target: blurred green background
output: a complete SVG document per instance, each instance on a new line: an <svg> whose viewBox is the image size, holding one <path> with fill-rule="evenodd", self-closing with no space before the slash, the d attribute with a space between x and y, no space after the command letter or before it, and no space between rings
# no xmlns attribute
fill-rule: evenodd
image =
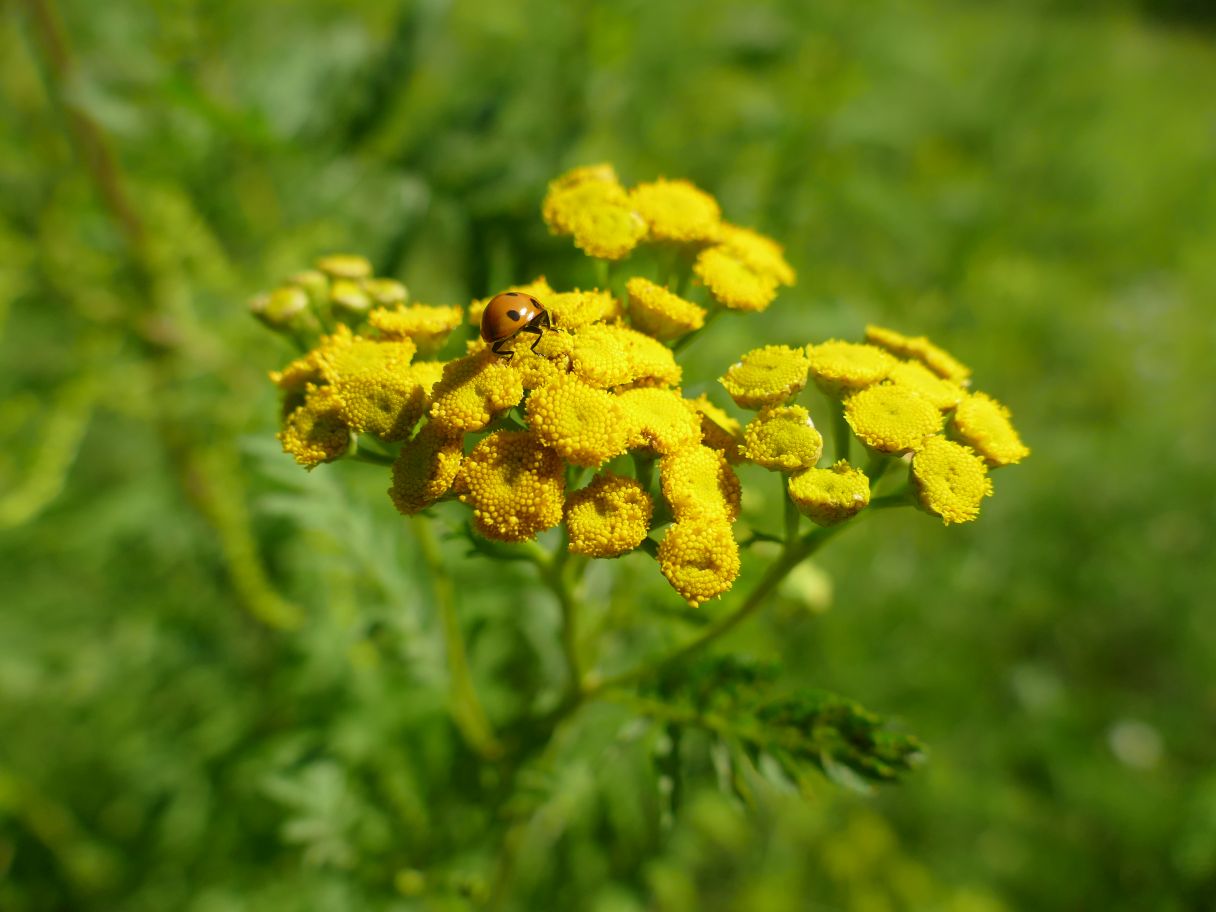
<svg viewBox="0 0 1216 912"><path fill-rule="evenodd" d="M526 909L1208 909L1216 907L1216 665L1212 356L1216 338L1216 18L1209 3L727 2L493 2L11 0L0 6L0 910L462 909L494 893L502 821L488 810L505 787L464 752L444 713L442 640L408 529L384 495L384 470L353 463L300 472L273 442L277 401L264 375L291 354L245 314L245 298L330 250L361 250L429 303L459 302L543 272L555 283L590 282L586 264L538 218L545 182L569 165L612 160L626 182L684 175L719 196L728 217L781 239L801 278L765 315L718 326L692 348L687 390L699 393L747 346L858 335L868 320L932 337L974 367L977 384L1010 404L1034 456L1002 472L978 523L946 530L925 515L884 515L843 537L764 614L731 637L730 648L787 662L790 679L841 692L896 718L930 745L929 763L905 783L866 797L829 786L810 804L776 793L745 813L710 789L690 797L673 824L656 816L643 737L613 707L593 706L512 799L527 806L504 907ZM496 721L517 716L521 694L561 675L551 627L556 611L522 568L501 569L453 551L479 684ZM608 624L645 625L648 608L677 601L640 554L590 579Z"/></svg>

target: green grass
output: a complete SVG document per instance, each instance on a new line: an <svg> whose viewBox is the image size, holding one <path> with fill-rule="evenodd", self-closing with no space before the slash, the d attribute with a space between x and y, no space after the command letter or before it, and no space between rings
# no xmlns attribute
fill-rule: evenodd
<svg viewBox="0 0 1216 912"><path fill-rule="evenodd" d="M1212 370L1216 289L1216 53L1202 24L1114 5L1082 11L1065 4L579 4L183 3L159 6L59 0L78 69L68 81L52 77L27 3L9 4L0 34L0 603L0 909L458 909L492 891L499 845L490 809L506 791L539 814L516 837L511 909L1196 909L1216 903L1213 569ZM888 510L832 544L816 564L832 579L829 611L818 575L811 609L795 588L728 641L734 650L786 661L788 682L830 688L895 718L930 744L929 763L905 783L868 798L826 785L812 804L773 794L744 814L711 791L690 796L669 828L645 777L662 732L632 730L620 706L591 707L522 783L499 781L462 748L444 713L441 631L409 529L384 496L384 471L350 463L302 473L274 445L275 396L264 374L291 356L244 314L244 298L330 249L362 249L427 302L458 302L544 271L555 284L591 283L589 268L538 217L545 182L568 165L611 159L627 181L685 175L719 196L730 219L764 229L784 242L801 280L763 316L722 322L692 348L686 390L698 394L747 346L857 335L868 320L931 336L974 367L977 384L1010 404L1034 456L1001 473L980 521L958 529ZM552 605L525 565L493 566L449 544L478 684L496 722L518 718L526 695L561 677ZM640 554L594 572L589 586L607 622L643 630L604 661L618 667L655 640L638 597L681 607ZM143 233L133 249L75 149L61 100L100 125ZM294 631L265 626L294 612L304 619Z"/></svg>

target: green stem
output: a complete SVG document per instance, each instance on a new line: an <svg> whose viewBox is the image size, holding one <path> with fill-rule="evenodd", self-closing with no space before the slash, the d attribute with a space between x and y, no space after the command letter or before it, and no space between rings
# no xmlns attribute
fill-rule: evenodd
<svg viewBox="0 0 1216 912"><path fill-rule="evenodd" d="M568 572L570 565L567 534L563 535L556 552L551 556L543 552L536 555L535 559L542 581L557 599L561 612L561 643L567 671L567 692L561 704L565 707L572 707L581 702L584 693L582 664L579 652L578 634L578 621L579 605Z"/></svg>
<svg viewBox="0 0 1216 912"><path fill-rule="evenodd" d="M702 335L719 316L725 312L726 308L719 305L711 307L701 328L692 332L688 333L675 342L672 346L672 351L676 353L680 352L694 340Z"/></svg>
<svg viewBox="0 0 1216 912"><path fill-rule="evenodd" d="M875 487L888 469L894 460L885 454L876 452L871 452L865 469L865 474L869 477L871 488Z"/></svg>
<svg viewBox="0 0 1216 912"><path fill-rule="evenodd" d="M585 696L591 696L608 689L632 685L656 675L670 667L681 663L702 650L758 611L769 595L794 567L811 555L850 524L846 522L834 526L817 528L788 544L738 608L715 621L697 636L660 659L626 672L605 678L588 689Z"/></svg>
<svg viewBox="0 0 1216 912"><path fill-rule="evenodd" d="M597 287L601 290L609 290L610 284L610 277L611 261L603 259L595 259L595 266Z"/></svg>
<svg viewBox="0 0 1216 912"><path fill-rule="evenodd" d="M799 531L800 520L802 515L789 495L786 485L786 476L782 473L777 474L783 489L781 494L784 505L784 540L787 546L795 542Z"/></svg>
<svg viewBox="0 0 1216 912"><path fill-rule="evenodd" d="M634 450L631 454L635 470L635 478L643 487L649 493L652 488L653 478L654 458L644 455L639 450Z"/></svg>
<svg viewBox="0 0 1216 912"><path fill-rule="evenodd" d="M502 747L497 740L474 687L456 607L454 584L444 565L438 544L426 519L419 515L410 519L424 560L427 566L438 606L443 627L451 684L451 711L454 722L469 745L486 760L493 760L502 755Z"/></svg>
<svg viewBox="0 0 1216 912"><path fill-rule="evenodd" d="M848 460L850 455L851 429L846 419L842 402L838 400L832 400L834 410L833 417L833 438L836 461Z"/></svg>

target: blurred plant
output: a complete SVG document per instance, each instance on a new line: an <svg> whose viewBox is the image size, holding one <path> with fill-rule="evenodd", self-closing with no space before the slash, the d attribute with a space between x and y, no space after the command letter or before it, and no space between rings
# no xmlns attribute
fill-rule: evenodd
<svg viewBox="0 0 1216 912"><path fill-rule="evenodd" d="M668 762L656 756L656 788L667 788L673 813L682 784L670 758L687 730L706 733L724 748L730 788L747 799L741 768L765 763L805 790L819 773L855 786L898 779L923 752L916 739L889 731L881 719L844 698L819 692L775 693L772 673L734 656L702 656L713 643L759 609L785 577L861 515L913 505L950 524L974 520L992 488L990 470L1019 462L1028 454L1001 402L970 388L970 370L929 340L871 326L864 342L833 340L796 346L770 345L743 353L719 380L746 421L704 396L684 397L679 354L725 314L762 313L795 275L777 242L724 220L715 198L685 180L661 180L625 188L609 164L571 170L551 183L541 210L552 233L569 237L592 261L597 287L558 291L542 277L465 308L414 303L402 282L374 276L370 261L357 255L331 255L250 302L253 314L301 348L301 356L270 376L283 394L280 443L306 469L345 458L391 467L390 498L411 523L429 568L447 641L452 719L483 760L513 770L542 751L561 722L592 701L622 702L635 716L659 721L669 738ZM453 500L472 509L453 534L488 561L531 563L560 606L566 684L560 697L505 728L493 726L472 682L453 585L431 525L437 506ZM675 649L610 675L594 670L600 645L579 624L586 613L582 582L588 563L640 551L650 556L675 592L694 609L729 592L741 571L740 549L772 543L780 552L739 603ZM740 536L742 486L733 466L746 462L780 474L785 512L779 532L753 520ZM831 404L832 456L799 395L812 379ZM546 320L526 321L525 305Z"/></svg>

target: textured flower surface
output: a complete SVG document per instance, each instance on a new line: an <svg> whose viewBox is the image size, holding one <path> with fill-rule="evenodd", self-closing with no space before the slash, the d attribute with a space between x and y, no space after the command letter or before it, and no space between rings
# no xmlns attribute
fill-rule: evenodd
<svg viewBox="0 0 1216 912"><path fill-rule="evenodd" d="M658 560L661 571L678 594L694 606L719 596L730 589L740 570L739 550L728 522L692 520L673 523L668 529L658 549Z"/></svg>
<svg viewBox="0 0 1216 912"><path fill-rule="evenodd" d="M428 424L410 441L403 446L392 468L392 484L388 492L394 504L403 515L416 514L448 493L457 475L463 458L463 452L460 437L447 437L432 424Z"/></svg>
<svg viewBox="0 0 1216 912"><path fill-rule="evenodd" d="M772 239L752 229L723 222L719 232L719 245L754 272L772 279L782 285L791 286L796 282L796 273L785 258L783 248Z"/></svg>
<svg viewBox="0 0 1216 912"><path fill-rule="evenodd" d="M682 243L714 240L718 234L721 213L717 200L687 180L667 180L661 178L653 182L638 184L630 194L630 202L647 224L649 240Z"/></svg>
<svg viewBox="0 0 1216 912"><path fill-rule="evenodd" d="M630 449L645 449L661 454L673 453L696 445L700 439L700 420L691 404L676 391L661 388L644 387L623 391L617 397L625 416L628 445Z"/></svg>
<svg viewBox="0 0 1216 912"><path fill-rule="evenodd" d="M737 520L741 507L741 486L738 478L723 453L709 447L697 445L685 448L661 458L659 464L662 492L677 520L723 520L729 524Z"/></svg>
<svg viewBox="0 0 1216 912"><path fill-rule="evenodd" d="M379 307L368 314L368 323L378 331L383 338L395 340L409 339L415 345L419 354L423 356L430 356L440 349L451 333L463 323L463 309L455 306L434 306L416 304L408 306L402 305L393 308Z"/></svg>
<svg viewBox="0 0 1216 912"><path fill-rule="evenodd" d="M442 378L432 389L433 401L430 411L431 421L449 433L454 434L484 429L494 417L518 404L523 397L523 385L521 377L502 359L487 351L482 351L448 363L444 369Z"/></svg>
<svg viewBox="0 0 1216 912"><path fill-rule="evenodd" d="M576 246L590 256L610 260L618 260L627 256L647 233L647 224L610 168L576 169L553 183L542 207L542 215L553 234L570 235Z"/></svg>
<svg viewBox="0 0 1216 912"><path fill-rule="evenodd" d="M584 488L571 494L566 504L566 522L569 535L569 551L596 558L612 558L634 550L648 534L654 507L650 494L636 480L609 473L599 476Z"/></svg>
<svg viewBox="0 0 1216 912"><path fill-rule="evenodd" d="M995 399L981 392L977 392L966 396L958 405L955 411L951 433L961 442L969 446L982 456L989 466L996 467L1016 464L1029 455L1030 451L1024 444L1012 424L1010 410Z"/></svg>
<svg viewBox="0 0 1216 912"><path fill-rule="evenodd" d="M937 433L942 428L942 415L934 404L914 390L894 384L884 384L867 388L849 397L845 402L845 417L853 431L870 449L887 454L901 454L918 448L925 439Z"/></svg>
<svg viewBox="0 0 1216 912"><path fill-rule="evenodd" d="M897 359L887 352L875 346L836 340L830 340L820 344L807 346L810 374L817 386L828 395L839 398L884 380L897 365Z"/></svg>
<svg viewBox="0 0 1216 912"><path fill-rule="evenodd" d="M815 428L809 412L800 405L772 407L764 410L745 427L742 456L749 461L768 469L787 473L813 466L818 462L823 450L823 438Z"/></svg>
<svg viewBox="0 0 1216 912"><path fill-rule="evenodd" d="M787 486L790 498L801 512L817 524L825 526L836 524L850 518L870 503L870 484L868 476L860 470L841 460L828 469L809 468L790 476Z"/></svg>
<svg viewBox="0 0 1216 912"><path fill-rule="evenodd" d="M627 438L623 412L616 398L606 391L589 386L577 377L567 374L536 390L529 396L526 410L527 422L542 443L550 447L570 464L585 467L597 467L612 458L625 452Z"/></svg>
<svg viewBox="0 0 1216 912"><path fill-rule="evenodd" d="M707 395L703 395L690 402L700 417L703 442L708 446L722 451L731 462L737 462L742 458L739 451L743 438L741 423L711 401Z"/></svg>
<svg viewBox="0 0 1216 912"><path fill-rule="evenodd" d="M705 249L700 253L694 265L694 272L718 303L732 310L757 312L765 310L776 297L779 283L772 275L754 269L728 247L716 246Z"/></svg>
<svg viewBox="0 0 1216 912"><path fill-rule="evenodd" d="M454 483L460 500L473 508L474 528L486 538L507 542L531 540L539 532L558 524L563 516L565 481L565 466L557 454L540 443L530 431L496 431L482 439L465 458Z"/></svg>
<svg viewBox="0 0 1216 912"><path fill-rule="evenodd" d="M912 462L912 477L919 502L924 509L940 517L947 524L965 522L977 518L983 498L992 494L992 485L984 460L968 447L942 437L932 437L914 456Z"/></svg>
<svg viewBox="0 0 1216 912"><path fill-rule="evenodd" d="M926 398L942 411L947 411L956 407L966 394L965 388L956 383L942 378L932 371L922 361L899 361L889 373L888 378L892 383L912 389Z"/></svg>
<svg viewBox="0 0 1216 912"><path fill-rule="evenodd" d="M664 287L642 277L636 277L628 280L629 311L633 326L659 340L671 340L701 328L704 324L706 313L704 308L676 295Z"/></svg>
<svg viewBox="0 0 1216 912"><path fill-rule="evenodd" d="M774 345L752 350L745 354L741 361L731 366L720 381L737 405L743 408L754 409L784 403L802 390L806 383L809 365L804 350Z"/></svg>

